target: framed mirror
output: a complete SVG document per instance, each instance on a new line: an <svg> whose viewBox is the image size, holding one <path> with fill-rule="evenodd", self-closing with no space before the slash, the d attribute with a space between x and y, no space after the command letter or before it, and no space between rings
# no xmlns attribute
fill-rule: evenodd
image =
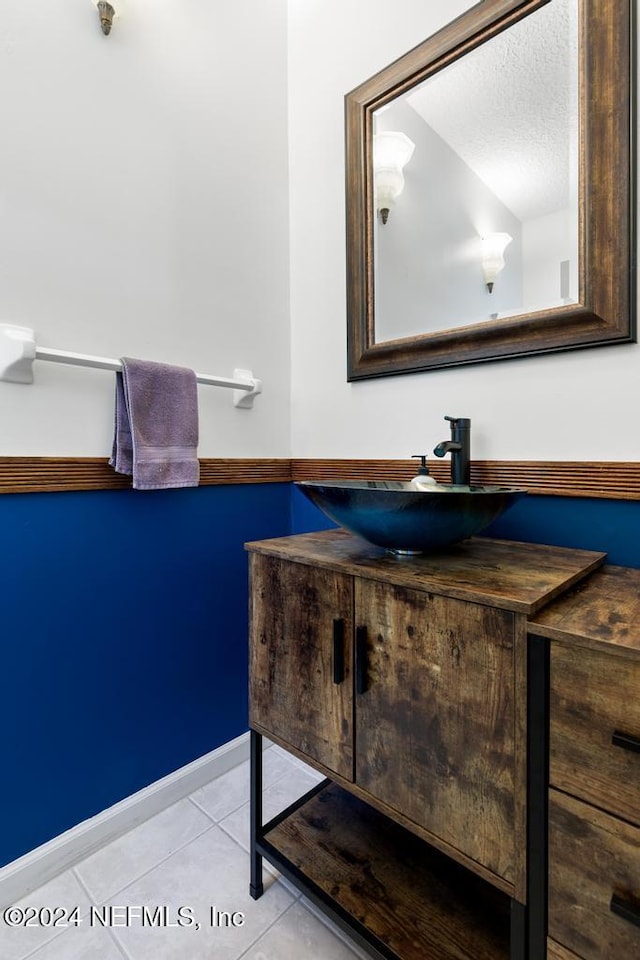
<svg viewBox="0 0 640 960"><path fill-rule="evenodd" d="M376 377L576 348L635 341L635 257L632 0L484 0L350 93L345 97L346 127L348 380Z"/></svg>

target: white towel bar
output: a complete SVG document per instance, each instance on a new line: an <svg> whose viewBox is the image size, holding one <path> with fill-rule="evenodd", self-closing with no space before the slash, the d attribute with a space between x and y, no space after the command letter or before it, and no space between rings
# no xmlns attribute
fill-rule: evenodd
<svg viewBox="0 0 640 960"><path fill-rule="evenodd" d="M118 371L122 369L122 363L118 360L47 348L37 348L33 329L7 324L0 324L0 380L18 383L33 383L33 371L32 366L35 359L109 370ZM253 406L253 400L262 390L262 381L253 377L253 371L235 368L233 379L204 374L196 374L197 383L234 389L233 403L237 407L249 408Z"/></svg>

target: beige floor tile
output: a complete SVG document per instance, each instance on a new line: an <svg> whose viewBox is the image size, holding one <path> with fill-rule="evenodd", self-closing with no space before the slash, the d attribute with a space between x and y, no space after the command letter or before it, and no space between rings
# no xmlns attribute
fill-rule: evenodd
<svg viewBox="0 0 640 960"><path fill-rule="evenodd" d="M220 777L191 794L191 798L216 822L220 821L234 810L243 805L249 798L250 773L249 762L245 761ZM295 762L282 751L272 747L263 752L263 786L268 787L284 776L295 776L299 768Z"/></svg>
<svg viewBox="0 0 640 960"><path fill-rule="evenodd" d="M76 929L70 929L54 939L31 955L29 960L124 960L123 954L108 931L103 929L85 927Z"/></svg>
<svg viewBox="0 0 640 960"><path fill-rule="evenodd" d="M295 903L247 952L241 960L356 960L356 955L347 944L300 903Z"/></svg>
<svg viewBox="0 0 640 960"><path fill-rule="evenodd" d="M68 912L65 917L59 913L52 918L55 922L64 923L73 909L78 906L81 917L88 909L90 904L89 898L70 869L16 903L17 908L53 909L59 907ZM20 960L43 944L59 935L64 928L44 925L50 919L44 913L42 925L9 927L4 919L0 919L0 959L5 960ZM29 920L30 924L39 918L30 916Z"/></svg>
<svg viewBox="0 0 640 960"><path fill-rule="evenodd" d="M193 917L191 925L154 927L135 921L128 927L114 928L114 934L132 960L212 960L235 960L294 902L291 894L270 875L265 874L266 894L256 901L249 897L249 856L217 826L212 826L210 830L183 848L110 901L111 906L146 907L149 912L158 907L166 907L168 918L173 924L178 923L178 909L183 908L183 917ZM212 909L235 917L235 924L211 923Z"/></svg>
<svg viewBox="0 0 640 960"><path fill-rule="evenodd" d="M48 927L10 928L0 920L0 960L175 960L245 960L348 960L364 954L344 934L316 915L313 906L299 896L299 892L265 862L265 894L256 902L249 897L249 765L247 761L111 843L23 900L18 906L80 908L81 925L64 929ZM274 745L264 752L264 820L271 818L316 784L321 775Z"/></svg>
<svg viewBox="0 0 640 960"><path fill-rule="evenodd" d="M282 778L270 787L263 791L263 822L267 822L316 785L318 781L316 776L311 775L300 768L296 768L288 775ZM250 806L248 801L220 822L220 826L241 845L245 850L249 851Z"/></svg>
<svg viewBox="0 0 640 960"><path fill-rule="evenodd" d="M187 799L183 799L107 845L77 865L75 869L95 903L100 903L116 893L211 826L211 820Z"/></svg>

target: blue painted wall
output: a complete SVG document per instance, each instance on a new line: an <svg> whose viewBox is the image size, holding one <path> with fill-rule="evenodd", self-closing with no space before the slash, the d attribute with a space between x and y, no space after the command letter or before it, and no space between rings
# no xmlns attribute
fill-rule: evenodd
<svg viewBox="0 0 640 960"><path fill-rule="evenodd" d="M205 487L191 490L143 492L127 491L6 495L0 496L0 550L1 618L0 720L3 780L0 792L0 864L7 862L247 730L247 565L244 541L284 535L290 530L290 492L288 483Z"/></svg>
<svg viewBox="0 0 640 960"><path fill-rule="evenodd" d="M334 526L295 488L287 483L204 487L192 490L141 493L129 491L8 495L0 496L0 550L1 619L0 719L3 779L0 795L0 864L7 862L242 733L247 727L247 560L243 542ZM486 531L491 536L608 551L612 563L640 568L640 504L631 502L527 496Z"/></svg>
<svg viewBox="0 0 640 960"><path fill-rule="evenodd" d="M607 563L640 569L640 502L527 495L484 531L484 535L493 537L607 552Z"/></svg>

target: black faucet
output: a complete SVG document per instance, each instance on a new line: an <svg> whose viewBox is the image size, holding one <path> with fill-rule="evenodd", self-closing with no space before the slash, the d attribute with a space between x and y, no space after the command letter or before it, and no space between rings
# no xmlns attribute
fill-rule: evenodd
<svg viewBox="0 0 640 960"><path fill-rule="evenodd" d="M443 457L446 453L451 452L451 482L456 485L470 485L470 434L471 420L467 418L456 418L445 415L444 419L451 422L451 440L439 443L433 450L434 456Z"/></svg>

